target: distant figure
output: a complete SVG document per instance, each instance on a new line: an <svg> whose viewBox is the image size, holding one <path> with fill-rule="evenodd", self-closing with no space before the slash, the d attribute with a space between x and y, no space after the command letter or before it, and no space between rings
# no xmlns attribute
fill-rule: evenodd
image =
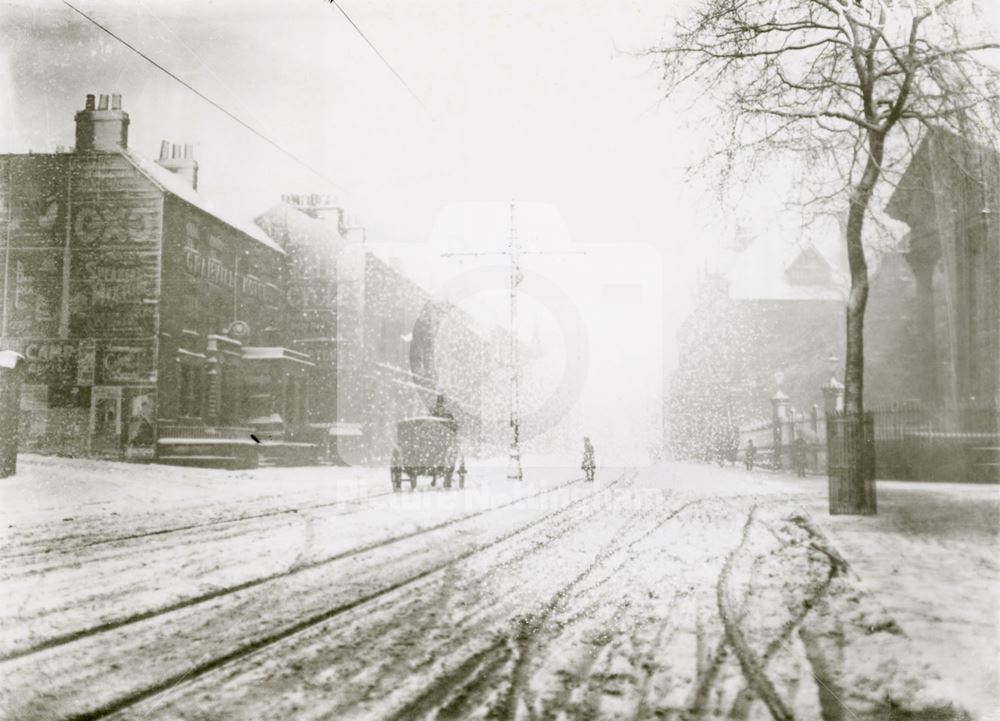
<svg viewBox="0 0 1000 721"><path fill-rule="evenodd" d="M432 415L439 418L443 418L448 420L453 429L457 429L457 423L453 414L448 408L443 394L438 394L436 400L432 413Z"/></svg>
<svg viewBox="0 0 1000 721"><path fill-rule="evenodd" d="M460 487L464 488L465 479L467 474L467 470L463 453L460 457L459 464L457 471Z"/></svg>
<svg viewBox="0 0 1000 721"><path fill-rule="evenodd" d="M447 418L453 416L447 409L444 396L443 394L437 394L435 404L432 413L435 417Z"/></svg>
<svg viewBox="0 0 1000 721"><path fill-rule="evenodd" d="M806 476L806 472L808 445L804 438L798 434L792 445L792 462L798 477L803 478Z"/></svg>
<svg viewBox="0 0 1000 721"><path fill-rule="evenodd" d="M587 481L593 482L596 466L594 454L594 449L588 436L584 438L584 450L583 459L581 467L585 472Z"/></svg>
<svg viewBox="0 0 1000 721"><path fill-rule="evenodd" d="M752 439L749 439L745 451L745 458L744 456L745 467L747 471L752 471L757 450L757 449Z"/></svg>

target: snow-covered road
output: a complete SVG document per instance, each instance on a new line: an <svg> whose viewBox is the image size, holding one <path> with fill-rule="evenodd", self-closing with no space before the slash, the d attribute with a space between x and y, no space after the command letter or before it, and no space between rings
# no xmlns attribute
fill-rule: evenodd
<svg viewBox="0 0 1000 721"><path fill-rule="evenodd" d="M171 490L150 485L144 501L142 483L169 483L171 469L119 465L133 477L101 494L82 494L71 503L36 503L4 510L5 542L0 557L0 581L5 599L0 624L0 710L7 719L633 719L878 719L963 718L891 618L862 590L852 571L791 495L759 486L684 482L677 469L606 469L592 485L577 479L571 469L529 469L525 483L511 485L497 469L475 469L465 490L388 493L384 474L330 477L331 469L266 469L250 474L184 471ZM116 472L97 463L93 484ZM52 470L60 462L43 459L38 467Z"/></svg>

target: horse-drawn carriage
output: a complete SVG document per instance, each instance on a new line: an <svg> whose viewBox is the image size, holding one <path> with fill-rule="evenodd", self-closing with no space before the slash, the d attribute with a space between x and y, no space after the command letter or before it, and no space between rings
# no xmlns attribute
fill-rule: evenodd
<svg viewBox="0 0 1000 721"><path fill-rule="evenodd" d="M458 426L454 419L446 416L424 416L400 421L397 425L397 443L393 453L391 476L393 490L400 490L405 475L412 490L416 488L418 476L431 476L433 486L441 476L445 488L450 488L457 474L460 488L464 486L465 469L463 460L460 456L457 432Z"/></svg>

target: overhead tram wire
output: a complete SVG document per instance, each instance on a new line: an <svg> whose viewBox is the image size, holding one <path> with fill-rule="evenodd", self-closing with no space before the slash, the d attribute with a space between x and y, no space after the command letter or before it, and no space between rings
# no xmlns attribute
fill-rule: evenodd
<svg viewBox="0 0 1000 721"><path fill-rule="evenodd" d="M327 2L335 7L368 45L396 78L423 109L427 112L427 108L423 102L404 79L395 69L367 36L336 0L327 0Z"/></svg>
<svg viewBox="0 0 1000 721"><path fill-rule="evenodd" d="M252 133L310 172L338 189L343 190L343 186L291 152L269 137L249 124L198 89L194 87L171 71L105 26L75 6L67 0L62 0L63 4L92 24L171 78Z"/></svg>

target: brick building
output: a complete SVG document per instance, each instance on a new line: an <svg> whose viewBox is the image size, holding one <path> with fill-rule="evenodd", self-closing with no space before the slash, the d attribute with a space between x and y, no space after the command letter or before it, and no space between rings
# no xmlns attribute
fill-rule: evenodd
<svg viewBox="0 0 1000 721"><path fill-rule="evenodd" d="M331 460L353 463L381 462L390 455L398 419L428 413L441 394L462 426L470 452L480 445L484 380L500 361L471 318L450 304L440 302L365 247L362 230L348 228L341 210L311 198L289 198L250 224L213 209L197 188L199 168L190 146L163 142L158 161L149 161L128 148L129 117L117 96L87 96L85 107L76 114L76 147L70 152L0 156L0 348L21 351L29 360L22 405L22 447L36 451L200 464L229 464L263 454L291 461L311 460L325 450Z"/></svg>
<svg viewBox="0 0 1000 721"><path fill-rule="evenodd" d="M495 360L488 342L479 335L472 320L455 307L434 300L427 292L365 247L362 231L348 227L343 211L320 196L286 196L285 201L258 217L256 223L287 252L288 341L292 348L311 355L317 366L310 376L308 421L315 441L328 446L340 461L355 464L387 460L395 439L395 423L402 418L429 413L441 393L459 422L468 448L478 447L484 374Z"/></svg>
<svg viewBox="0 0 1000 721"><path fill-rule="evenodd" d="M305 422L305 379L313 364L306 356L283 346L283 293L285 252L258 228L213 211L197 191L197 165L188 146L163 144L158 162L150 162L128 149L129 116L121 107L120 96L87 96L85 108L76 114L76 147L71 153L0 155L0 256L3 284L0 300L0 346L21 351L29 360L24 402L24 447L52 452L152 459L159 439L233 436L248 444L251 429L285 439L293 438ZM160 455L169 456L173 450L161 444Z"/></svg>

